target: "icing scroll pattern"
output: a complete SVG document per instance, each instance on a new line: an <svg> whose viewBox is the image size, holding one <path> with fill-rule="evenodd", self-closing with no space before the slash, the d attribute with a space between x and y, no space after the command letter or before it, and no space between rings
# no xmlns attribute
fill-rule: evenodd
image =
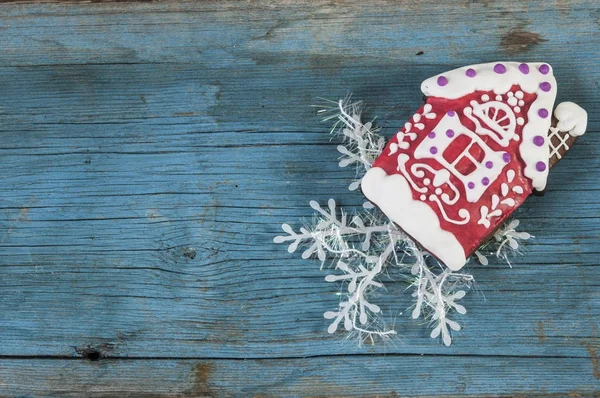
<svg viewBox="0 0 600 398"><path fill-rule="evenodd" d="M492 197L490 207L484 205L480 207L480 219L478 220L478 224L482 225L486 228L490 228L491 224L491 219L493 218L502 216L503 212L499 205L509 206L510 208L515 207L516 203L513 198L507 197L509 193L510 189L507 183L503 183L501 186L501 196L503 197L502 201L499 196L495 194ZM508 183L514 182L515 174L514 170L510 169L506 174ZM518 185L513 185L512 191L519 194L523 194L523 188Z"/></svg>
<svg viewBox="0 0 600 398"><path fill-rule="evenodd" d="M405 153L398 155L398 169L414 190L421 193L420 200L424 201L428 200L432 202L436 203L442 216L446 221L456 225L463 225L468 223L470 219L470 215L468 211L462 208L458 210L458 216L461 218L457 220L449 217L444 205L453 205L457 203L460 197L460 193L458 189L449 179L450 175L447 170L436 170L427 164L421 163L413 164L409 171L406 166L406 163L409 158ZM447 185L454 195L451 197L441 189L443 185ZM433 180L425 177L424 169L433 174ZM424 186L419 186L413 178L413 176L420 179ZM434 192L426 196L431 185L435 188Z"/></svg>

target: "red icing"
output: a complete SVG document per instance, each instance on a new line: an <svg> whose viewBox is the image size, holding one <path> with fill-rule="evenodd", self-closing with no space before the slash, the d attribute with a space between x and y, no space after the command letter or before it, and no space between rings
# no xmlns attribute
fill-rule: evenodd
<svg viewBox="0 0 600 398"><path fill-rule="evenodd" d="M468 256L476 250L481 244L515 209L519 207L532 192L531 180L524 176L524 164L519 153L519 146L522 140L522 129L527 123L527 113L531 104L536 98L535 94L524 93L523 98L524 104L515 115L524 119L524 123L516 126L516 133L519 137L519 141L511 140L507 147L503 147L487 135L478 135L494 151L510 154L510 160L502 170L497 179L489 184L482 196L474 204L466 200L466 187L456 175L450 174L450 182L454 184L459 191L460 197L454 205L444 205L447 216L455 220L460 220L459 209L466 209L470 216L469 222L463 225L458 225L445 220L436 202L428 199L424 200L438 216L441 228L454 234ZM407 170L415 163L427 164L437 171L446 168L434 159L429 158L414 159L415 150L428 136L446 114L454 112L464 126L474 132L477 127L463 112L473 99L481 103L483 94L489 95L490 101L496 101L496 93L479 91L454 100L430 96L425 103L433 106L431 111L437 115L432 119L422 118L417 122L425 124L423 130L415 129L415 121L411 118L411 127L409 132L417 133L417 138L412 142L408 136L404 136L404 142L409 142L411 146L407 149L398 148L393 154L392 144L398 144L398 139L396 135L389 141L382 155L375 161L374 166L384 169L387 174L402 174L398 169L398 155L404 153L408 155ZM450 163L458 158L471 141L467 136L459 135L443 153L436 153ZM504 203L499 203L494 210L502 211L500 215L488 218L489 227L478 223L481 218L481 207L486 206L490 214L493 210L492 195L497 195L499 201L510 199L514 200L514 206ZM466 176L477 167L486 167L484 163L478 165L464 157L455 166L456 170ZM478 161L483 160L484 151L475 143L468 152ZM434 174L426 170L422 179L413 175L413 180L421 187L425 186L424 179L433 180ZM439 188L453 198L454 194L447 184L442 184ZM422 192L412 190L413 200L421 200ZM426 197L436 192L431 182L427 187ZM508 170L513 170L515 175L513 180L509 183L507 175ZM502 193L502 183L508 184L508 192ZM522 187L523 193L517 193L512 189L516 186ZM511 88L513 93L521 89L516 85ZM507 103L508 96L504 94L501 102ZM435 131L435 134L446 134L446 131ZM417 113L422 114L425 107L421 107ZM399 132L407 133L404 126ZM502 113L496 119L501 119Z"/></svg>

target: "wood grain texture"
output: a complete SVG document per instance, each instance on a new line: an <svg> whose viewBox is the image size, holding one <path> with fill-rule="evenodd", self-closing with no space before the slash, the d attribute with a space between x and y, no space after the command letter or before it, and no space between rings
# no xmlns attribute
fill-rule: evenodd
<svg viewBox="0 0 600 398"><path fill-rule="evenodd" d="M587 358L538 358L506 357L393 355L383 356L363 356L355 355L298 359L212 360L107 360L95 362L38 359L33 369L31 360L16 359L0 361L0 377L11 385L5 391L8 396L27 396L44 395L51 389L55 396L68 397L138 397L250 397L341 396L358 397L371 396L395 398L401 396L496 396L509 395L526 397L537 396L596 396L597 388Z"/></svg>
<svg viewBox="0 0 600 398"><path fill-rule="evenodd" d="M155 396L434 395L595 395L600 385L598 362L600 314L600 177L600 94L600 9L596 1L506 2L433 2L250 2L58 4L0 4L0 266L0 396ZM271 242L283 221L295 225L313 213L307 201L334 198L349 210L363 202L360 194L346 191L354 171L337 168L335 144L311 107L321 97L338 98L350 91L365 104L389 137L421 103L420 81L451 67L502 59L552 63L559 86L558 101L573 100L589 112L589 130L550 175L546 197L531 197L517 213L525 229L537 237L511 269L499 264L471 268L478 285L464 300L468 311L450 349L429 338L425 326L408 318L409 298L402 283L387 282L388 294L379 302L402 334L393 344L360 347L340 336L328 336L322 313L337 306L336 288L325 283L317 262L305 261Z"/></svg>

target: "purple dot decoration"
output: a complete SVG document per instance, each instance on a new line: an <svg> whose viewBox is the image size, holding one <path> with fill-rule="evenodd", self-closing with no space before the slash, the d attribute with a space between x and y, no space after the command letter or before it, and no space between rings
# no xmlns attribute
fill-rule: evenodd
<svg viewBox="0 0 600 398"><path fill-rule="evenodd" d="M489 161L488 160L485 164L485 167L489 169L491 169L493 166L493 162Z"/></svg>
<svg viewBox="0 0 600 398"><path fill-rule="evenodd" d="M448 129L446 132L446 136L450 138L452 138L454 135L455 134L453 130L452 129Z"/></svg>
<svg viewBox="0 0 600 398"><path fill-rule="evenodd" d="M542 108L538 110L538 115L542 118L547 118L549 114L547 109Z"/></svg>
<svg viewBox="0 0 600 398"><path fill-rule="evenodd" d="M539 85L539 86L542 91L547 92L551 90L551 84L548 82L544 82Z"/></svg>
<svg viewBox="0 0 600 398"><path fill-rule="evenodd" d="M436 133L433 131L431 131L428 135L429 138L432 139L436 137Z"/></svg>
<svg viewBox="0 0 600 398"><path fill-rule="evenodd" d="M544 143L544 138L542 136L538 135L533 138L533 142L536 146L541 147Z"/></svg>
<svg viewBox="0 0 600 398"><path fill-rule="evenodd" d="M447 115L452 117L455 116L456 113L454 112L456 111L450 110L447 112Z"/></svg>
<svg viewBox="0 0 600 398"><path fill-rule="evenodd" d="M536 170L540 172L546 170L546 164L544 162L540 161L539 160L536 164Z"/></svg>
<svg viewBox="0 0 600 398"><path fill-rule="evenodd" d="M476 76L476 71L474 69L470 68L468 69L467 69L466 73L465 73L467 77L471 77L471 78Z"/></svg>
<svg viewBox="0 0 600 398"><path fill-rule="evenodd" d="M506 67L502 64L496 64L494 67L494 72L498 73L499 74L504 74L506 71Z"/></svg>
<svg viewBox="0 0 600 398"><path fill-rule="evenodd" d="M439 76L437 80L437 84L440 86L444 86L448 84L448 79L446 77L442 76Z"/></svg>
<svg viewBox="0 0 600 398"><path fill-rule="evenodd" d="M473 182L469 182L467 186L468 186L469 189L473 189L475 186L475 185Z"/></svg>
<svg viewBox="0 0 600 398"><path fill-rule="evenodd" d="M485 186L489 185L489 178L485 177L482 180L482 184Z"/></svg>
<svg viewBox="0 0 600 398"><path fill-rule="evenodd" d="M508 163L510 162L511 158L510 154L505 152L502 157L505 162Z"/></svg>
<svg viewBox="0 0 600 398"><path fill-rule="evenodd" d="M541 73L545 75L548 74L549 70L550 70L549 66L550 65L544 64L539 67L540 74Z"/></svg>
<svg viewBox="0 0 600 398"><path fill-rule="evenodd" d="M528 65L524 63L521 63L518 68L520 72L524 74L528 74L530 70Z"/></svg>
<svg viewBox="0 0 600 398"><path fill-rule="evenodd" d="M438 151L438 149L434 146L430 148L430 153L432 154L436 154Z"/></svg>

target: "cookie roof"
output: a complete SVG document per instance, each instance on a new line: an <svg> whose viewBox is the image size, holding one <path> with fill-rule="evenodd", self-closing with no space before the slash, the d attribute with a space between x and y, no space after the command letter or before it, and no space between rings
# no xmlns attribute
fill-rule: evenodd
<svg viewBox="0 0 600 398"><path fill-rule="evenodd" d="M523 139L519 147L519 152L525 164L524 174L532 181L532 185L538 192L545 188L548 174L549 150L548 132L551 125L551 116L557 90L557 85L550 65L542 63L498 62L461 67L432 77L424 81L421 86L421 90L425 95L450 99L456 99L477 91L492 91L497 94L506 94L513 85L518 85L520 89L528 93L535 94L536 98L529 108L527 115L527 124L523 126Z"/></svg>

